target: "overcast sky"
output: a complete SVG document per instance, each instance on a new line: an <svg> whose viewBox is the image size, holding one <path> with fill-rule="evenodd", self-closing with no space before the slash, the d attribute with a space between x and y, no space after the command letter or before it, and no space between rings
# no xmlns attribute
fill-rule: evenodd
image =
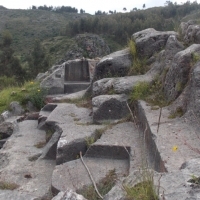
<svg viewBox="0 0 200 200"><path fill-rule="evenodd" d="M25 1L9 0L0 0L0 5L2 5L7 8L12 9L25 9L29 8L33 5L38 6L44 5L51 6L55 7L64 5L65 6L69 6L77 8L79 10L82 8L87 13L93 14L96 12L95 11L99 10L107 12L110 10L119 12L123 11L124 6L128 11L129 11L136 7L136 8L141 9L142 9L143 4L145 4L146 8L158 6L164 6L166 0L137 0L123 0L119 1L115 0L67 0L29 0ZM179 4L186 2L186 0L171 0L171 2L176 2ZM199 4L200 0L197 0ZM190 1L193 2L193 0Z"/></svg>

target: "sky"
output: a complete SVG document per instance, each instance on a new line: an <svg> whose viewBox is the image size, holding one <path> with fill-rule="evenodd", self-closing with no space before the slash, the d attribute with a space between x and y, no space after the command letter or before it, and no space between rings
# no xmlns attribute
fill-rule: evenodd
<svg viewBox="0 0 200 200"><path fill-rule="evenodd" d="M42 6L44 5L56 7L59 6L69 6L77 8L80 12L80 8L81 9L85 10L86 13L94 14L95 12L99 10L107 12L110 10L114 11L115 10L118 12L123 12L123 8L126 8L128 12L129 11L136 7L138 9L142 9L144 3L146 8L160 6L164 6L166 1L167 0L144 0L140 1L128 0L98 0L55 0L29 0L25 1L7 0L0 0L0 5L1 5L9 9L27 9L31 7L33 5L38 6ZM179 4L184 3L188 0L172 0L170 1L174 3L176 2ZM200 0L197 0L199 4ZM193 2L193 0L190 1Z"/></svg>

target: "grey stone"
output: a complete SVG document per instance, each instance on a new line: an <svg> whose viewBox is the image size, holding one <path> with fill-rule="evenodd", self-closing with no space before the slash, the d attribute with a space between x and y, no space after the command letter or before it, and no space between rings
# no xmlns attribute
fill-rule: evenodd
<svg viewBox="0 0 200 200"><path fill-rule="evenodd" d="M180 25L181 34L185 43L188 44L194 43L199 44L200 44L200 25L195 21L189 20L191 21L186 22L182 22Z"/></svg>
<svg viewBox="0 0 200 200"><path fill-rule="evenodd" d="M102 58L97 65L95 69L94 80L96 80L108 77L123 76L127 75L128 71L131 66L132 62L132 57L131 57L129 49L123 49L125 50L118 51L108 55Z"/></svg>
<svg viewBox="0 0 200 200"><path fill-rule="evenodd" d="M121 119L121 118L126 117L130 114L130 112L127 106L127 96L125 95L102 95L95 97L92 99L93 113L93 121L96 122L101 122L101 121Z"/></svg>
<svg viewBox="0 0 200 200"><path fill-rule="evenodd" d="M194 114L197 118L198 119L200 119L200 62L199 62L194 66L194 70L192 71L191 78L191 85L189 89L190 90L188 96L185 97L188 99L188 111L190 108Z"/></svg>
<svg viewBox="0 0 200 200"><path fill-rule="evenodd" d="M115 186L104 196L103 200L124 200L126 195L126 193L124 189L122 188L121 183L120 184Z"/></svg>
<svg viewBox="0 0 200 200"><path fill-rule="evenodd" d="M13 134L15 127L13 124L14 123L8 122L2 122L4 123L0 124L0 135L1 139L7 138L11 136Z"/></svg>
<svg viewBox="0 0 200 200"><path fill-rule="evenodd" d="M147 58L147 59L157 52L161 51L165 46L168 39L170 35L174 35L176 36L178 35L176 32L172 31L161 32L156 30L152 28L150 28L134 33L132 36L132 38L135 42L137 50L137 53L140 57Z"/></svg>
<svg viewBox="0 0 200 200"><path fill-rule="evenodd" d="M119 94L120 94L126 93L127 94L133 90L134 86L140 82L144 81L149 83L153 81L154 75L150 74L148 75L129 76L118 78L105 78L97 81L93 83L92 93L93 97L95 96L112 93Z"/></svg>
<svg viewBox="0 0 200 200"><path fill-rule="evenodd" d="M66 190L64 193L63 191L58 193L52 200L87 200L81 195L76 193L71 190Z"/></svg>
<svg viewBox="0 0 200 200"><path fill-rule="evenodd" d="M47 144L46 144L44 148L41 156L39 157L42 159L54 159L55 161L56 157L57 149L57 144L61 135L62 131L61 129L57 129L57 132L56 130Z"/></svg>
<svg viewBox="0 0 200 200"><path fill-rule="evenodd" d="M200 54L200 44L194 44L192 45L186 49L177 53L174 57L172 64L172 65L166 75L164 86L164 91L166 98L169 102L174 100L180 95L188 81L190 77L191 69L192 62L196 62L195 61L193 57L195 55L199 56Z"/></svg>
<svg viewBox="0 0 200 200"><path fill-rule="evenodd" d="M196 200L200 199L200 190L199 183L195 183L195 176L198 180L199 176L199 172L200 168L199 167L200 162L199 158L195 159L192 159L189 161L183 164L183 166L180 171L179 171L163 174L161 179L160 180L160 187L161 185L160 192L160 196L164 191L164 197L166 200L177 199L190 200L188 199L194 200L192 199Z"/></svg>
<svg viewBox="0 0 200 200"><path fill-rule="evenodd" d="M45 78L44 78L40 84L41 87L46 89L48 90L48 94L60 94L64 93L64 67L62 64L62 66L54 71L49 75Z"/></svg>
<svg viewBox="0 0 200 200"><path fill-rule="evenodd" d="M22 107L19 103L19 102L14 101L12 102L11 102L9 106L11 110L12 115L20 115L24 113L24 109Z"/></svg>

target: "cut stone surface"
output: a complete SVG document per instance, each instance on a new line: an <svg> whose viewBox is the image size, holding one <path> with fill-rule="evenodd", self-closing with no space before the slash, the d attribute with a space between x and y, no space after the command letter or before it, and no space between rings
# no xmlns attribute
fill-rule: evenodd
<svg viewBox="0 0 200 200"><path fill-rule="evenodd" d="M190 120L186 117L171 119L169 119L170 112L167 107L162 109L161 116L159 124L159 131L158 128L158 122L159 114L160 110L152 110L150 105L149 107L144 101L139 101L138 106L138 119L140 122L140 127L145 133L145 137L147 144L147 150L149 153L150 159L152 159L152 163L154 160L155 165L154 169L163 172L158 168L162 169L163 164L168 172L171 172L179 170L184 162L188 161L191 159L199 157L199 153L194 150L199 148L199 141L195 127L191 125ZM160 158L156 158L155 155L160 155Z"/></svg>
<svg viewBox="0 0 200 200"><path fill-rule="evenodd" d="M17 184L19 187L14 191L7 192L5 191L1 191L0 194L1 199L14 199L13 196L16 195L16 199L25 199L25 197L28 199L33 197L37 198L48 197L49 193L52 172L55 165L55 161L49 160L35 160L36 155L41 154L42 149L37 148L34 146L41 142L45 142L45 132L37 129L37 121L35 120L22 121L24 122L19 123L19 131L15 132L6 142L3 147L0 151L0 181Z"/></svg>
<svg viewBox="0 0 200 200"><path fill-rule="evenodd" d="M92 116L90 116L91 110L89 109L77 107L75 104L58 103L56 108L51 112L46 121L47 126L48 125L53 125L57 124L62 130L63 131L61 136L58 142L57 151L57 156L56 160L57 164L60 164L77 158L77 155L79 155L80 151L85 152L87 147L86 146L86 139L92 136L95 136L95 130L104 126L100 125L96 125L92 124Z"/></svg>
<svg viewBox="0 0 200 200"><path fill-rule="evenodd" d="M137 147L142 145L142 141L139 133L134 126L132 122L127 122L114 125L104 133L101 138L91 145L83 158L91 173L96 183L97 183L107 175L111 169L115 171L119 179L128 175L130 169L133 170L140 166L141 166L140 160L142 153ZM52 178L52 187L54 192L64 191L67 189L71 189L75 191L81 189L85 186L91 185L92 183L84 166L80 159L72 161L56 166Z"/></svg>
<svg viewBox="0 0 200 200"><path fill-rule="evenodd" d="M130 112L127 106L127 96L125 95L102 95L95 97L92 99L93 113L93 121L95 122L99 122L109 120L113 120L120 119L126 117L130 114Z"/></svg>

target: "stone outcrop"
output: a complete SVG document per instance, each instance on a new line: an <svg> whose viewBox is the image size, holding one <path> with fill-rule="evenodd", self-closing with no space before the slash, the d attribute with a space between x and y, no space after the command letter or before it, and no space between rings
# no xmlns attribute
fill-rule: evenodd
<svg viewBox="0 0 200 200"><path fill-rule="evenodd" d="M196 21L191 20L187 22L181 22L179 30L180 28L181 35L183 39L186 44L190 44L195 43L200 44L200 25L196 24Z"/></svg>
<svg viewBox="0 0 200 200"><path fill-rule="evenodd" d="M173 35L175 36L179 35L175 32L173 31L162 32L154 30L156 29L150 28L134 33L132 36L132 40L134 40L136 45L138 57L139 56L147 59L154 55L155 53L160 51L164 48L169 37L169 36Z"/></svg>
<svg viewBox="0 0 200 200"><path fill-rule="evenodd" d="M60 65L53 66L50 70L42 75L38 75L37 79L35 80L41 81L40 86L43 88L47 89L49 95L54 94L58 94L71 93L86 89L89 85L92 79L93 79L94 69L96 67L96 63L100 60L98 59L86 59L82 59L70 60Z"/></svg>
<svg viewBox="0 0 200 200"><path fill-rule="evenodd" d="M177 53L174 57L173 60L172 65L166 75L164 87L164 91L167 99L169 101L173 101L180 95L187 83L191 75L190 75L192 67L196 61L195 58L195 56L200 56L200 45L198 44L194 44L192 45L186 49Z"/></svg>
<svg viewBox="0 0 200 200"><path fill-rule="evenodd" d="M92 59L97 57L101 57L109 54L110 53L110 49L108 45L105 43L104 39L97 35L93 34L80 34L76 36L75 36L74 40L75 40L77 44L73 45L70 49L66 54L63 59L66 60L70 60L83 58L83 57Z"/></svg>
<svg viewBox="0 0 200 200"><path fill-rule="evenodd" d="M119 119L126 117L130 114L130 112L127 106L127 96L123 95L102 95L95 97L92 99L93 113L93 121L96 122L107 121Z"/></svg>
<svg viewBox="0 0 200 200"><path fill-rule="evenodd" d="M4 122L0 124L0 138L3 139L10 137L13 133L15 129L15 125L13 123L9 122Z"/></svg>
<svg viewBox="0 0 200 200"><path fill-rule="evenodd" d="M102 58L99 62L96 67L94 76L94 80L102 79L102 78L118 76L123 76L127 75L129 69L132 63L132 58L130 54L129 49L123 49L125 50L118 51L108 55Z"/></svg>

